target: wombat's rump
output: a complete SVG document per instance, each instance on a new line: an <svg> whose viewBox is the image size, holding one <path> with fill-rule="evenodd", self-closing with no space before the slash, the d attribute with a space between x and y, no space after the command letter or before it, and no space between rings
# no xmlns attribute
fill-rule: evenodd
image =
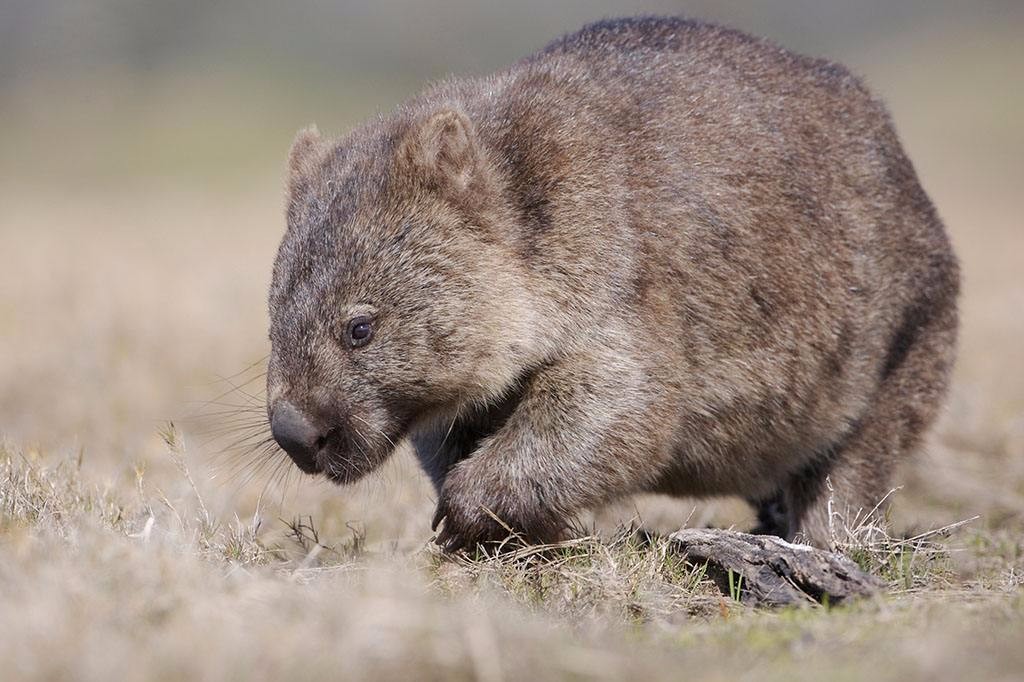
<svg viewBox="0 0 1024 682"><path fill-rule="evenodd" d="M759 507L763 530L826 545L832 525L873 511L889 490L891 473L933 420L946 388L956 337L957 264L941 224L898 141L884 107L843 66L798 55L733 30L684 20L650 18L596 23L491 77L444 82L337 142L324 141L314 130L301 133L292 151L287 230L276 262L270 298L272 352L268 376L268 405L275 437L302 468L345 483L374 469L407 436L438 490L439 542L449 548L503 538L511 527L528 540L555 540L577 512L641 490L680 495L740 495Z"/></svg>

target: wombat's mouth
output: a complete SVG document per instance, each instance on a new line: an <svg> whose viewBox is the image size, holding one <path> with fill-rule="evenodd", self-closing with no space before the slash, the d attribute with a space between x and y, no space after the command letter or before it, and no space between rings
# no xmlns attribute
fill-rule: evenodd
<svg viewBox="0 0 1024 682"><path fill-rule="evenodd" d="M337 485L345 485L356 482L379 468L390 455L390 451L386 451L375 456L358 453L354 455L343 454L327 451L320 455L314 471L306 473L320 474Z"/></svg>
<svg viewBox="0 0 1024 682"><path fill-rule="evenodd" d="M314 471L306 473L320 474L337 485L346 485L357 481L377 470L392 454L403 437L401 433L389 434L378 428L374 432L368 427L362 428L334 429L325 437L314 460Z"/></svg>

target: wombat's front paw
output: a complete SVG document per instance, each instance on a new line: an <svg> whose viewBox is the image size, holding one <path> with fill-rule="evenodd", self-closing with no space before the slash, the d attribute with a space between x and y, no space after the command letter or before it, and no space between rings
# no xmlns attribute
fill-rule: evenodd
<svg viewBox="0 0 1024 682"><path fill-rule="evenodd" d="M497 514L487 506L476 501L471 501L474 496L462 496L451 491L447 485L442 491L432 523L432 529L436 531L441 526L434 541L446 551L451 552L472 548L479 544L497 542L506 538L510 533L496 521Z"/></svg>
<svg viewBox="0 0 1024 682"><path fill-rule="evenodd" d="M434 531L444 522L435 542L449 552L472 548L482 544L498 544L511 538L514 545L554 542L563 534L566 524L559 514L544 506L535 490L507 490L492 476L474 476L469 465L475 461L469 458L456 466L449 474L442 489L432 524Z"/></svg>

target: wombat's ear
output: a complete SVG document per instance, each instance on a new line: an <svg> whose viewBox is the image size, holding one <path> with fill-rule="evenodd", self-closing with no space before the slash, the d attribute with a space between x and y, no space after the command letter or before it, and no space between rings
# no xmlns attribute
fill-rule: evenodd
<svg viewBox="0 0 1024 682"><path fill-rule="evenodd" d="M419 174L429 182L444 185L460 193L468 189L477 170L478 154L474 128L470 120L462 113L451 109L444 109L434 113L424 120L415 122L407 132L398 147L399 160L413 172Z"/></svg>
<svg viewBox="0 0 1024 682"><path fill-rule="evenodd" d="M313 170L314 164L318 158L323 145L323 139L315 125L311 125L298 133L292 145L289 155L289 188L293 191L298 183Z"/></svg>

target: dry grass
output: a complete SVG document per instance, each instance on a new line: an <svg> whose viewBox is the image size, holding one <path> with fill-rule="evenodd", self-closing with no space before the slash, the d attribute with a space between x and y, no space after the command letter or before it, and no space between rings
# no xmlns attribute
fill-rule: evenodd
<svg viewBox="0 0 1024 682"><path fill-rule="evenodd" d="M274 523L258 514L244 518L214 518L173 442L166 455L178 475L154 481L140 471L133 485L115 487L85 483L80 458L51 460L6 448L0 452L0 583L4 597L0 621L0 657L10 678L266 679L328 677L336 679L676 679L682 671L698 671L703 679L816 679L826 672L839 677L956 679L969 670L997 676L1024 663L1017 645L1024 608L1024 542L977 531L959 535L956 551L969 573L955 567L953 548L872 537L861 558L891 583L889 596L845 608L758 613L720 594L700 570L686 565L659 540L640 545L626 531L610 538L585 537L547 550L500 557L447 558L425 545L411 552L368 543L360 531L331 537L317 528L317 517ZM967 640L986 654L969 665L956 650Z"/></svg>
<svg viewBox="0 0 1024 682"><path fill-rule="evenodd" d="M693 503L647 498L619 503L584 520L580 539L528 555L446 559L429 544L433 494L406 452L370 481L344 490L300 479L276 463L216 454L230 440L258 435L258 360L266 353L264 295L281 222L280 179L259 162L218 185L219 140L233 130L220 119L216 135L166 127L196 114L191 103L209 97L208 115L229 107L201 87L186 98L159 99L159 117L141 119L131 131L132 145L171 138L176 167L148 166L145 146L104 151L118 136L95 121L61 120L75 143L51 166L0 155L0 390L4 443L0 448L0 654L4 679L514 679L916 679L1016 679L1024 663L1024 373L1024 281L1020 269L1024 240L1016 197L1023 182L1022 96L997 84L1014 82L1022 65L1014 32L957 35L929 34L847 56L891 102L897 122L962 256L966 278L962 352L950 406L926 453L906 469L889 528L858 528L838 538L849 553L889 582L889 595L845 608L758 612L731 601L658 542L638 544L624 523L670 532L681 524L748 524L750 513L734 502ZM282 158L290 135L308 116L247 106L246 143L262 145L268 158ZM0 132L0 149L55 154L35 126L33 90ZM219 397L199 422L189 401ZM341 128L351 121L342 117L323 126Z"/></svg>

